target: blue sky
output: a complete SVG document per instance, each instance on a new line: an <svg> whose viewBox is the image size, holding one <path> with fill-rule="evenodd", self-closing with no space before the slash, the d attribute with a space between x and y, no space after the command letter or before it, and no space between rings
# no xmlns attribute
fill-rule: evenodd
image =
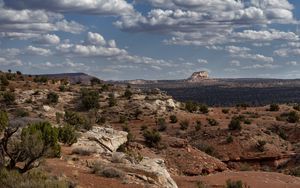
<svg viewBox="0 0 300 188"><path fill-rule="evenodd" d="M300 42L299 37L300 1L293 0L171 0L55 0L0 0L0 70L19 70L28 74L58 73L67 72L83 72L97 76L102 79L109 80L136 79L181 79L187 77L196 71L204 70L208 71L212 77L225 78L250 77L275 78L300 78Z"/></svg>

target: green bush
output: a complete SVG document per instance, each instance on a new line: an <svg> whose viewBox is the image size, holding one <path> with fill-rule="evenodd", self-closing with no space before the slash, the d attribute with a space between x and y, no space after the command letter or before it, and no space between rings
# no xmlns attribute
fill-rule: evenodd
<svg viewBox="0 0 300 188"><path fill-rule="evenodd" d="M295 123L299 122L300 116L299 118L299 114L295 111L291 111L293 112L283 113L278 117L276 119L280 121L286 121L290 123Z"/></svg>
<svg viewBox="0 0 300 188"><path fill-rule="evenodd" d="M123 123L127 122L127 117L123 115L122 114L119 118L119 123Z"/></svg>
<svg viewBox="0 0 300 188"><path fill-rule="evenodd" d="M187 103L186 101L185 108L187 111L192 113L198 110L198 106L197 103L190 101L188 101Z"/></svg>
<svg viewBox="0 0 300 188"><path fill-rule="evenodd" d="M0 183L1 187L6 188L42 188L40 187L47 188L70 188L71 184L64 180L58 180L57 178L49 176L45 173L39 170L34 170L27 172L29 173L20 174L18 171L14 170L8 170L4 168L0 170Z"/></svg>
<svg viewBox="0 0 300 188"><path fill-rule="evenodd" d="M13 92L7 91L8 92L4 92L3 95L4 102L8 105L14 104L16 98L14 93Z"/></svg>
<svg viewBox="0 0 300 188"><path fill-rule="evenodd" d="M110 93L109 96L108 100L109 104L109 107L112 107L117 105L117 101L114 94L112 93Z"/></svg>
<svg viewBox="0 0 300 188"><path fill-rule="evenodd" d="M229 180L226 181L226 188L243 188L243 182L239 180L237 181L233 181L229 179Z"/></svg>
<svg viewBox="0 0 300 188"><path fill-rule="evenodd" d="M59 97L57 93L53 92L51 92L47 94L47 101L51 104L57 104L58 102Z"/></svg>
<svg viewBox="0 0 300 188"><path fill-rule="evenodd" d="M259 139L256 145L257 150L261 152L265 151L265 149L266 141L260 140Z"/></svg>
<svg viewBox="0 0 300 188"><path fill-rule="evenodd" d="M230 110L228 109L222 109L222 113L227 114L228 114Z"/></svg>
<svg viewBox="0 0 300 188"><path fill-rule="evenodd" d="M96 91L91 91L84 89L82 90L81 91L81 103L83 108L87 110L94 109L98 109L100 107L99 104L99 93Z"/></svg>
<svg viewBox="0 0 300 188"><path fill-rule="evenodd" d="M158 131L164 131L168 128L167 127L166 123L165 118L159 118L156 120L156 124Z"/></svg>
<svg viewBox="0 0 300 188"><path fill-rule="evenodd" d="M300 167L297 167L295 168L290 171L290 175L298 177L300 177Z"/></svg>
<svg viewBox="0 0 300 188"><path fill-rule="evenodd" d="M228 137L227 135L226 141L228 144L233 142L233 138L230 134Z"/></svg>
<svg viewBox="0 0 300 188"><path fill-rule="evenodd" d="M180 122L180 128L181 130L185 130L188 129L190 121L189 123L189 120L186 119Z"/></svg>
<svg viewBox="0 0 300 188"><path fill-rule="evenodd" d="M126 89L124 93L124 97L129 100L133 94L130 89Z"/></svg>
<svg viewBox="0 0 300 188"><path fill-rule="evenodd" d="M199 106L199 111L204 114L207 114L209 112L208 107L207 105L201 104Z"/></svg>
<svg viewBox="0 0 300 188"><path fill-rule="evenodd" d="M171 115L170 118L170 123L174 123L173 124L178 122L177 116L175 115Z"/></svg>
<svg viewBox="0 0 300 188"><path fill-rule="evenodd" d="M202 124L200 120L198 120L196 121L195 130L197 131L201 130Z"/></svg>
<svg viewBox="0 0 300 188"><path fill-rule="evenodd" d="M241 125L240 120L236 118L232 118L231 121L228 126L228 129L233 131L236 130L240 131L242 129Z"/></svg>
<svg viewBox="0 0 300 188"><path fill-rule="evenodd" d="M280 108L278 104L271 104L269 108L269 111L279 111Z"/></svg>
<svg viewBox="0 0 300 188"><path fill-rule="evenodd" d="M138 120L140 115L144 114L142 113L144 112L139 109L137 109L133 112L135 113L133 114L136 120Z"/></svg>
<svg viewBox="0 0 300 188"><path fill-rule="evenodd" d="M29 116L29 112L24 109L18 108L15 113L17 117L28 117Z"/></svg>
<svg viewBox="0 0 300 188"><path fill-rule="evenodd" d="M0 82L0 84L3 86L8 86L9 85L9 81L8 80L5 76L1 76L0 79L1 84Z"/></svg>
<svg viewBox="0 0 300 188"><path fill-rule="evenodd" d="M144 138L146 143L149 147L154 147L158 145L161 140L161 136L159 132L155 130L145 130L143 133Z"/></svg>
<svg viewBox="0 0 300 188"><path fill-rule="evenodd" d="M66 86L64 85L60 85L59 87L59 91L64 92L66 91Z"/></svg>
<svg viewBox="0 0 300 188"><path fill-rule="evenodd" d="M207 118L207 121L210 126L216 126L220 124L217 122L218 121L212 118Z"/></svg>
<svg viewBox="0 0 300 188"><path fill-rule="evenodd" d="M42 77L38 76L35 76L33 80L34 82L41 83L45 83L49 80L48 79L47 77L43 77L42 75Z"/></svg>
<svg viewBox="0 0 300 188"><path fill-rule="evenodd" d="M295 104L293 107L294 110L300 111L300 104Z"/></svg>
<svg viewBox="0 0 300 188"><path fill-rule="evenodd" d="M59 133L58 135L59 141L63 143L71 146L72 144L77 142L77 135L75 129L70 125L64 125L66 126L59 127Z"/></svg>
<svg viewBox="0 0 300 188"><path fill-rule="evenodd" d="M0 110L0 135L8 125L9 121L7 113L4 111Z"/></svg>
<svg viewBox="0 0 300 188"><path fill-rule="evenodd" d="M74 126L74 128L78 130L79 129L83 129L90 130L92 128L91 125L86 118L82 116L75 112L69 111L67 111L65 112L64 121L67 123L73 126Z"/></svg>

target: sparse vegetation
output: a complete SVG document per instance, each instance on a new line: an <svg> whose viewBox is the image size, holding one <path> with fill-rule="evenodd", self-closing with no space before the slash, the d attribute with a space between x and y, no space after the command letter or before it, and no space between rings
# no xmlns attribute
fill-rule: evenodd
<svg viewBox="0 0 300 188"><path fill-rule="evenodd" d="M188 112L192 113L198 110L198 106L197 103L190 101L188 101L187 103L186 101L185 108Z"/></svg>
<svg viewBox="0 0 300 188"><path fill-rule="evenodd" d="M279 111L280 109L279 105L277 104L271 104L269 108L269 111Z"/></svg>
<svg viewBox="0 0 300 188"><path fill-rule="evenodd" d="M282 113L279 117L275 118L279 121L286 121L290 123L295 123L299 122L300 117L298 113L296 111L292 111L287 113Z"/></svg>
<svg viewBox="0 0 300 188"><path fill-rule="evenodd" d="M75 129L70 125L64 125L66 126L59 127L58 136L59 141L70 146L71 144L72 146L72 144L77 142L77 135Z"/></svg>
<svg viewBox="0 0 300 188"><path fill-rule="evenodd" d="M228 135L230 136L227 136L226 140L226 144L227 142L228 144L233 142L233 138L232 135Z"/></svg>
<svg viewBox="0 0 300 188"><path fill-rule="evenodd" d="M229 113L230 109L222 109L222 113L227 114Z"/></svg>
<svg viewBox="0 0 300 188"><path fill-rule="evenodd" d="M156 123L158 131L165 131L167 129L167 125L165 119L166 118L158 118L156 121Z"/></svg>
<svg viewBox="0 0 300 188"><path fill-rule="evenodd" d="M240 120L237 118L233 117L231 120L231 121L228 126L228 129L232 131L236 130L240 131L242 129Z"/></svg>
<svg viewBox="0 0 300 188"><path fill-rule="evenodd" d="M133 94L130 89L127 88L124 93L124 97L129 100L130 98L131 100L131 97Z"/></svg>
<svg viewBox="0 0 300 188"><path fill-rule="evenodd" d="M16 97L14 93L10 91L6 91L8 92L4 92L3 95L3 99L5 103L5 104L10 105L14 104Z"/></svg>
<svg viewBox="0 0 300 188"><path fill-rule="evenodd" d="M189 120L186 119L180 122L180 128L181 130L185 130L188 129L190 123Z"/></svg>
<svg viewBox="0 0 300 188"><path fill-rule="evenodd" d="M171 115L170 118L170 123L174 124L178 122L178 120L176 115Z"/></svg>
<svg viewBox="0 0 300 188"><path fill-rule="evenodd" d="M117 105L117 101L114 94L112 93L110 93L109 96L108 100L109 104L109 107L112 107Z"/></svg>
<svg viewBox="0 0 300 188"><path fill-rule="evenodd" d="M51 92L47 94L47 99L48 103L53 104L57 104L58 102L59 97L57 93L53 92Z"/></svg>
<svg viewBox="0 0 300 188"><path fill-rule="evenodd" d="M146 144L150 147L154 147L158 145L161 140L161 136L159 132L155 130L145 130L143 133L143 135L145 139Z"/></svg>
<svg viewBox="0 0 300 188"><path fill-rule="evenodd" d="M215 126L219 125L219 122L213 118L207 118L207 121L210 126Z"/></svg>
<svg viewBox="0 0 300 188"><path fill-rule="evenodd" d="M256 145L256 149L261 152L265 151L265 149L266 141L262 140L258 140L258 141Z"/></svg>
<svg viewBox="0 0 300 188"><path fill-rule="evenodd" d="M229 179L229 180L226 181L226 188L243 188L244 186L242 181L241 180L235 181L233 181Z"/></svg>
<svg viewBox="0 0 300 188"><path fill-rule="evenodd" d="M197 131L201 130L202 124L200 120L198 120L196 121L195 130Z"/></svg>
<svg viewBox="0 0 300 188"><path fill-rule="evenodd" d="M98 109L100 107L99 104L99 93L96 91L84 89L82 89L81 92L81 103L83 108L87 110L94 109Z"/></svg>

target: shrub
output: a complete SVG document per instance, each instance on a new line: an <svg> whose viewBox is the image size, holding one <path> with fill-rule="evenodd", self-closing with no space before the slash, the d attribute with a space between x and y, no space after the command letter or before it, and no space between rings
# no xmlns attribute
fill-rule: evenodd
<svg viewBox="0 0 300 188"><path fill-rule="evenodd" d="M34 82L41 83L45 83L49 80L48 79L47 77L43 77L35 76L33 80Z"/></svg>
<svg viewBox="0 0 300 188"><path fill-rule="evenodd" d="M101 84L101 80L97 78L95 78L95 77L91 79L90 82L92 86L99 84Z"/></svg>
<svg viewBox="0 0 300 188"><path fill-rule="evenodd" d="M0 110L0 135L8 125L9 121L7 113L4 111Z"/></svg>
<svg viewBox="0 0 300 188"><path fill-rule="evenodd" d="M300 104L295 104L293 107L294 110L300 111Z"/></svg>
<svg viewBox="0 0 300 188"><path fill-rule="evenodd" d="M203 113L203 114L207 114L209 112L208 107L207 105L201 104L199 106L199 111Z"/></svg>
<svg viewBox="0 0 300 188"><path fill-rule="evenodd" d="M158 144L161 140L161 136L159 132L155 130L145 130L143 133L143 135L145 139L146 144L150 147L154 147L158 145Z"/></svg>
<svg viewBox="0 0 300 188"><path fill-rule="evenodd" d="M243 182L241 180L235 181L233 181L229 179L229 180L226 181L226 188L243 188Z"/></svg>
<svg viewBox="0 0 300 188"><path fill-rule="evenodd" d="M8 105L14 104L16 98L14 93L13 92L7 91L8 92L4 92L3 95L4 102Z"/></svg>
<svg viewBox="0 0 300 188"><path fill-rule="evenodd" d="M112 107L117 105L117 101L114 94L112 93L110 93L109 96L108 100L109 104L109 107Z"/></svg>
<svg viewBox="0 0 300 188"><path fill-rule="evenodd" d="M74 126L74 128L78 130L78 129L82 128L88 130L91 128L91 127L88 121L84 117L79 115L78 113L70 111L67 111L65 112L64 121L67 123L73 126Z"/></svg>
<svg viewBox="0 0 300 188"><path fill-rule="evenodd" d="M244 121L244 125L245 124L249 125L253 122L249 119L245 119Z"/></svg>
<svg viewBox="0 0 300 188"><path fill-rule="evenodd" d="M56 112L55 116L56 114L56 123L59 124L60 123L62 118L63 118L63 114L59 112Z"/></svg>
<svg viewBox="0 0 300 188"><path fill-rule="evenodd" d="M297 167L295 168L290 171L290 175L298 177L300 177L300 167Z"/></svg>
<svg viewBox="0 0 300 188"><path fill-rule="evenodd" d="M113 167L104 167L106 166L99 164L101 163L96 163L91 167L93 168L93 172L94 174L108 178L121 178L125 176L125 173L122 171Z"/></svg>
<svg viewBox="0 0 300 188"><path fill-rule="evenodd" d="M60 85L59 87L59 91L64 92L66 91L66 86L64 85Z"/></svg>
<svg viewBox="0 0 300 188"><path fill-rule="evenodd" d="M228 137L227 135L226 141L228 144L233 142L233 138L230 134Z"/></svg>
<svg viewBox="0 0 300 188"><path fill-rule="evenodd" d="M127 121L127 117L123 115L122 114L119 118L119 123L125 123Z"/></svg>
<svg viewBox="0 0 300 188"><path fill-rule="evenodd" d="M216 126L220 124L217 122L218 121L212 118L207 118L207 121L210 126Z"/></svg>
<svg viewBox="0 0 300 188"><path fill-rule="evenodd" d="M269 108L269 111L279 111L280 108L278 104L271 104Z"/></svg>
<svg viewBox="0 0 300 188"><path fill-rule="evenodd" d="M165 118L159 118L156 120L156 124L158 131L164 131L168 128L167 127L166 123Z"/></svg>
<svg viewBox="0 0 300 188"><path fill-rule="evenodd" d="M286 121L290 123L295 123L299 122L300 116L299 118L299 114L295 111L294 111L287 113L283 113L278 117L275 119L282 121L280 120Z"/></svg>
<svg viewBox="0 0 300 188"><path fill-rule="evenodd" d="M259 139L256 145L257 150L259 150L261 152L265 151L265 149L266 141L260 140Z"/></svg>
<svg viewBox="0 0 300 188"><path fill-rule="evenodd" d="M232 118L231 121L228 126L228 129L233 131L236 130L240 131L242 127L241 126L240 120L235 118Z"/></svg>
<svg viewBox="0 0 300 188"><path fill-rule="evenodd" d="M140 115L144 114L142 113L144 112L139 109L136 109L134 112L134 116L136 120L138 120Z"/></svg>
<svg viewBox="0 0 300 188"><path fill-rule="evenodd" d="M24 109L18 108L15 113L16 113L16 116L19 117L25 117L29 116L29 112Z"/></svg>
<svg viewBox="0 0 300 188"><path fill-rule="evenodd" d="M46 157L56 157L60 156L60 146L58 143L58 131L55 127L54 129L51 124L47 122L37 122L39 123L34 123L22 129L21 136L21 140L20 138L19 144L15 144L10 146L9 150L5 149L5 152L9 158L10 162L9 163L9 169L18 168L20 172L25 172L33 168L34 168L34 163L41 158ZM4 139L9 140L14 133L9 132L12 130L7 130L6 134ZM19 162L23 162L24 164L23 168L15 166ZM22 156L18 155L22 153Z"/></svg>
<svg viewBox="0 0 300 188"><path fill-rule="evenodd" d="M148 126L146 125L142 125L141 127L141 131L147 130L148 128Z"/></svg>
<svg viewBox="0 0 300 188"><path fill-rule="evenodd" d="M181 130L185 130L188 129L189 125L189 121L186 119L180 122L180 128Z"/></svg>
<svg viewBox="0 0 300 188"><path fill-rule="evenodd" d="M95 91L91 91L84 89L82 90L81 91L81 103L83 108L88 110L93 109L98 109L99 107L99 93Z"/></svg>
<svg viewBox="0 0 300 188"><path fill-rule="evenodd" d="M96 118L96 123L101 125L106 123L106 117L105 116L101 116Z"/></svg>
<svg viewBox="0 0 300 188"><path fill-rule="evenodd" d="M202 125L201 121L197 120L196 122L195 129L197 131L199 131L200 130Z"/></svg>
<svg viewBox="0 0 300 188"><path fill-rule="evenodd" d="M71 183L66 182L68 181L62 180L58 180L57 178L49 176L43 172L39 170L34 170L30 171L27 173L22 174L17 171L13 170L8 170L4 168L0 170L0 183L1 187L6 188L37 188L41 187L46 188L68 188L72 187Z"/></svg>
<svg viewBox="0 0 300 188"><path fill-rule="evenodd" d="M178 122L177 116L175 115L171 115L170 118L170 123L174 123L173 124Z"/></svg>
<svg viewBox="0 0 300 188"><path fill-rule="evenodd" d="M9 81L8 80L5 76L1 76L0 79L1 85L6 86L10 85L9 84Z"/></svg>
<svg viewBox="0 0 300 188"><path fill-rule="evenodd" d="M198 149L204 152L209 155L217 157L216 156L218 155L213 146L202 143L203 144L199 144L197 147Z"/></svg>
<svg viewBox="0 0 300 188"><path fill-rule="evenodd" d="M124 93L124 97L128 99L129 100L133 94L130 89L126 89Z"/></svg>
<svg viewBox="0 0 300 188"><path fill-rule="evenodd" d="M222 109L222 113L227 114L228 114L230 110L228 109Z"/></svg>
<svg viewBox="0 0 300 188"><path fill-rule="evenodd" d="M75 130L72 126L68 125L66 125L62 127L59 127L59 133L58 135L59 141L63 143L71 146L72 144L77 142L77 135Z"/></svg>
<svg viewBox="0 0 300 188"><path fill-rule="evenodd" d="M194 112L198 110L198 106L197 103L190 101L188 101L187 103L186 101L185 108L187 111L192 113L193 112Z"/></svg>
<svg viewBox="0 0 300 188"><path fill-rule="evenodd" d="M58 103L59 96L58 95L58 94L54 92L51 92L47 94L47 101L50 103L54 104Z"/></svg>
<svg viewBox="0 0 300 188"><path fill-rule="evenodd" d="M72 150L72 154L75 154L83 156L89 156L96 152L95 150L92 150L88 148L81 147L77 147Z"/></svg>

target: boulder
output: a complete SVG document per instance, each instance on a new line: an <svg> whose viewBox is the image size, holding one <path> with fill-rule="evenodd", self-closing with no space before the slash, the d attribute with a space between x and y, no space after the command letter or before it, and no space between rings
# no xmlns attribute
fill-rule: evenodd
<svg viewBox="0 0 300 188"><path fill-rule="evenodd" d="M129 133L122 131L118 131L111 128L97 127L93 127L93 129L87 132L82 134L77 143L73 144L72 148L76 149L81 148L79 149L90 151L95 151L95 153L110 153L114 152L123 144L127 142L127 134Z"/></svg>

